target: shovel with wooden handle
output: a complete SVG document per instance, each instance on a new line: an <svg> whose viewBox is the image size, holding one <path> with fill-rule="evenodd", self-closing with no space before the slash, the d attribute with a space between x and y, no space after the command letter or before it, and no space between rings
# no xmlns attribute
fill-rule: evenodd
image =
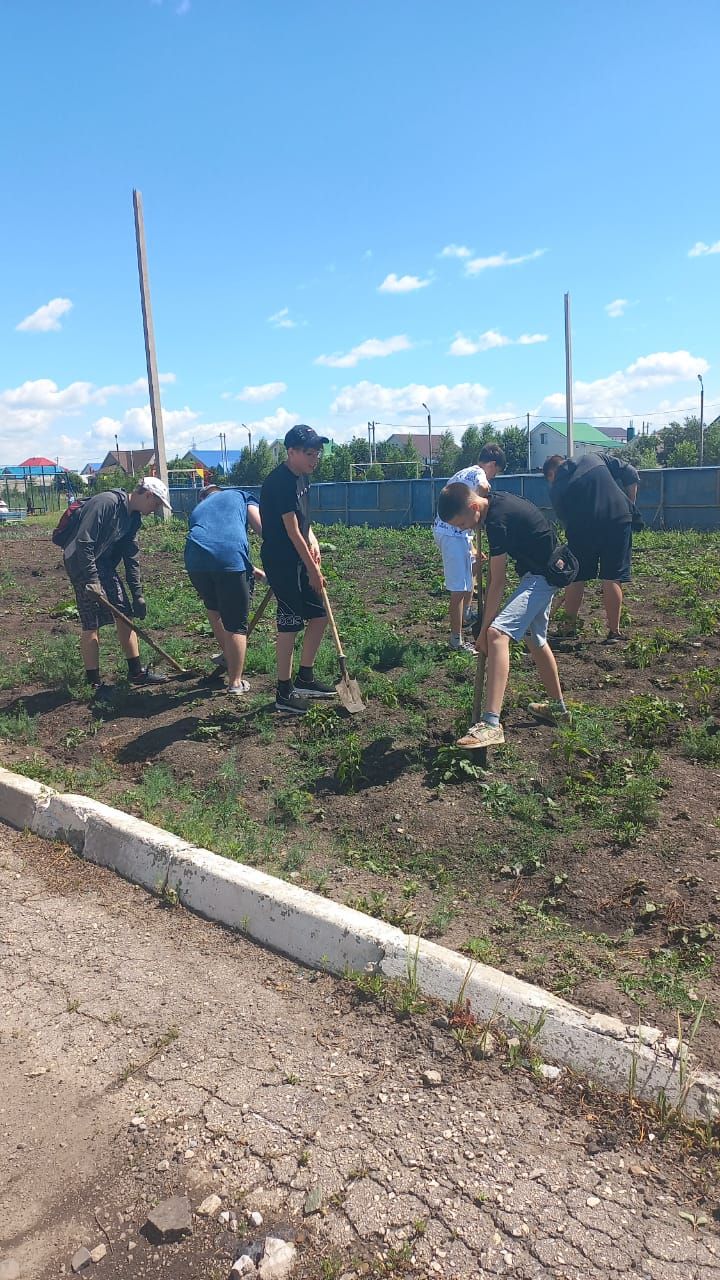
<svg viewBox="0 0 720 1280"><path fill-rule="evenodd" d="M479 721L482 711L482 705L485 679L486 659L486 653L478 652L474 686L472 721L473 725ZM484 606L484 595L482 553L482 543L481 527L478 526L476 538L477 588L477 599L478 625L482 625ZM486 767L487 761L487 747L477 748L480 767Z"/></svg>
<svg viewBox="0 0 720 1280"><path fill-rule="evenodd" d="M322 592L323 603L329 622L338 655L341 674L340 681L335 687L341 705L351 714L358 714L366 709L357 681L349 676L346 657L343 650L342 644L326 590L323 585Z"/></svg>
<svg viewBox="0 0 720 1280"><path fill-rule="evenodd" d="M107 608L114 618L131 627L142 640L160 656L179 674L186 675L191 674L184 668L154 640L152 636L142 628L131 618L116 608L100 590L92 590L91 594L95 596L102 605Z"/></svg>
<svg viewBox="0 0 720 1280"><path fill-rule="evenodd" d="M248 639L264 615L269 605L273 595L272 589L268 588L265 594L248 625L247 633L246 633Z"/></svg>

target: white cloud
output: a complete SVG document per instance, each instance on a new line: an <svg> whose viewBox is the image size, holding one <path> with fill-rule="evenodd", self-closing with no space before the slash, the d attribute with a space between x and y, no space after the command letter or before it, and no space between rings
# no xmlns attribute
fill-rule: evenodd
<svg viewBox="0 0 720 1280"><path fill-rule="evenodd" d="M673 384L696 380L698 374L704 374L709 367L707 360L683 350L672 352L656 352L639 358L623 369L589 382L578 380L574 383L574 414L578 419L611 416L636 416L660 410L672 414L677 408L670 408L671 401L663 401L659 405L650 397L662 387ZM562 415L565 411L565 393L557 392L545 397L538 409L539 415Z"/></svg>
<svg viewBox="0 0 720 1280"><path fill-rule="evenodd" d="M688 252L688 257L695 257L711 255L720 253L720 240L709 245L702 241L698 241Z"/></svg>
<svg viewBox="0 0 720 1280"><path fill-rule="evenodd" d="M384 340L375 338L367 339L344 354L322 355L315 359L314 364L335 368L341 368L354 367L360 361L366 359L385 357L398 352L410 350L413 344L406 335L397 335Z"/></svg>
<svg viewBox="0 0 720 1280"><path fill-rule="evenodd" d="M289 316L289 307L285 307L280 310L269 317L267 322L277 328L281 328L290 329L296 327L296 322Z"/></svg>
<svg viewBox="0 0 720 1280"><path fill-rule="evenodd" d="M367 381L343 387L331 405L331 412L338 415L355 414L387 419L410 415L417 421L424 420L423 402L429 403L434 420L444 423L467 421L485 413L489 389L478 383L463 383L452 386L441 385L409 384L399 388L388 387Z"/></svg>
<svg viewBox="0 0 720 1280"><path fill-rule="evenodd" d="M445 246L439 255L442 258L454 258L463 259L472 257L473 250L463 245L457 245L452 243Z"/></svg>
<svg viewBox="0 0 720 1280"><path fill-rule="evenodd" d="M258 403L271 400L284 393L287 389L287 385L281 381L251 386L245 386L242 391L235 396L235 400L251 403ZM230 398L227 392L223 398Z"/></svg>
<svg viewBox="0 0 720 1280"><path fill-rule="evenodd" d="M548 340L548 335L542 334L522 334L518 339L513 339L495 330L487 330L476 339L471 339L459 332L451 344L449 354L456 356L469 356L496 348L512 345L534 345Z"/></svg>
<svg viewBox="0 0 720 1280"><path fill-rule="evenodd" d="M473 276L478 274L484 270L515 265L534 260L544 255L548 251L545 249L535 249L530 253L513 257L508 256L506 251L495 255L474 258L466 262L466 274Z"/></svg>
<svg viewBox="0 0 720 1280"><path fill-rule="evenodd" d="M378 287L378 292L391 293L405 293L414 291L428 286L431 282L431 278L422 278L412 275L404 275L399 277L394 273L389 273Z"/></svg>
<svg viewBox="0 0 720 1280"><path fill-rule="evenodd" d="M37 332L58 331L61 329L60 318L71 310L73 305L71 300L66 298L55 298L48 302L26 317L16 325L16 331Z"/></svg>
<svg viewBox="0 0 720 1280"><path fill-rule="evenodd" d="M609 318L619 318L623 316L627 307L629 306L629 300L622 298L618 298L605 305L605 310Z"/></svg>

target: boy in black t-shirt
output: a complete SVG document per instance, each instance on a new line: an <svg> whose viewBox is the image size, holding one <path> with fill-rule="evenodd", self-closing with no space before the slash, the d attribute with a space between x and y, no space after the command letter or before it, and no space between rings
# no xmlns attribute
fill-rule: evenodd
<svg viewBox="0 0 720 1280"><path fill-rule="evenodd" d="M332 698L335 691L315 679L313 665L327 622L322 596L324 586L319 546L309 522L309 476L317 467L322 447L328 440L306 425L297 425L284 438L288 458L271 472L262 485L260 500L263 539L261 555L264 570L277 601L277 660L278 672L275 708L301 715L308 710L310 698ZM296 635L306 626L298 678L293 686L292 669Z"/></svg>
<svg viewBox="0 0 720 1280"><path fill-rule="evenodd" d="M527 500L505 491L481 497L465 485L451 483L441 491L438 501L438 516L459 529L473 530L482 523L489 539L490 575L481 628L475 645L478 651L487 654L487 679L484 710L481 718L456 745L468 748L481 748L504 743L504 734L500 719L510 664L510 638L519 641L524 638L548 697L544 702L530 703L528 709L535 718L553 723L568 716L559 680L555 658L546 640L552 599L556 589L544 575L556 545L553 531L540 510ZM521 581L502 609L508 555L515 561Z"/></svg>
<svg viewBox="0 0 720 1280"><path fill-rule="evenodd" d="M563 605L568 618L565 626L558 633L567 639L578 634L578 618L586 582L600 578L608 628L606 644L615 645L623 640L620 625L623 596L622 584L629 582L631 577L632 535L639 476L634 466L606 453L590 453L576 458L564 459L559 454L546 459L543 469L554 508L564 525L569 546L580 563L577 578L566 590Z"/></svg>

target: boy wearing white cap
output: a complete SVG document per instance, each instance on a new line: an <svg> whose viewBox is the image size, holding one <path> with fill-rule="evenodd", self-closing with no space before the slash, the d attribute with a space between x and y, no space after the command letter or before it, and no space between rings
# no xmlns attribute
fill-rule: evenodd
<svg viewBox="0 0 720 1280"><path fill-rule="evenodd" d="M145 477L131 494L118 490L111 490L95 495L64 515L53 535L53 541L63 548L64 567L74 589L81 626L80 645L88 683L97 691L101 686L99 663L99 628L114 621L120 643L128 663L128 678L133 685L163 684L167 678L141 666L137 635L130 624L115 619L106 605L106 600L128 618L145 619L147 609L140 580L138 533L142 516L161 512L163 507L170 509L168 489L157 477ZM122 561L132 602L117 571Z"/></svg>

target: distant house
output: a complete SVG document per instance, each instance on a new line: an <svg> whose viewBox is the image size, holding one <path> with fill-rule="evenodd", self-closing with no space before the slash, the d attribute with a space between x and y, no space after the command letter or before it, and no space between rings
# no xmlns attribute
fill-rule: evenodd
<svg viewBox="0 0 720 1280"><path fill-rule="evenodd" d="M389 445L394 445L400 448L405 448L410 441L424 464L428 465L439 454L442 443L442 437L438 434L434 434L429 437L427 432L415 432L411 433L394 433L384 442ZM432 451L432 460L428 455L430 447Z"/></svg>
<svg viewBox="0 0 720 1280"><path fill-rule="evenodd" d="M190 450L182 458L182 462L192 462L197 469L202 469L205 474L212 469L224 473L229 473L240 460L242 455L242 450L231 450L223 451L219 450Z"/></svg>
<svg viewBox="0 0 720 1280"><path fill-rule="evenodd" d="M554 454L566 455L567 449L566 422L553 420L540 422L530 431L531 445L531 470L540 470L546 458ZM621 442L611 438L607 434L588 423L575 421L573 434L575 455L579 456L583 454L615 449L621 447Z"/></svg>
<svg viewBox="0 0 720 1280"><path fill-rule="evenodd" d="M87 463L80 473L81 476L86 477L89 481L93 479L96 474L100 471L102 464L101 462L96 462L94 463Z"/></svg>
<svg viewBox="0 0 720 1280"><path fill-rule="evenodd" d="M109 452L100 465L99 472L117 469L121 469L127 476L140 475L148 467L154 474L155 462L155 454L154 449L130 449L128 450L114 450Z"/></svg>
<svg viewBox="0 0 720 1280"><path fill-rule="evenodd" d="M628 433L626 428L618 427L603 427L598 429L611 439L621 444L627 443Z"/></svg>

